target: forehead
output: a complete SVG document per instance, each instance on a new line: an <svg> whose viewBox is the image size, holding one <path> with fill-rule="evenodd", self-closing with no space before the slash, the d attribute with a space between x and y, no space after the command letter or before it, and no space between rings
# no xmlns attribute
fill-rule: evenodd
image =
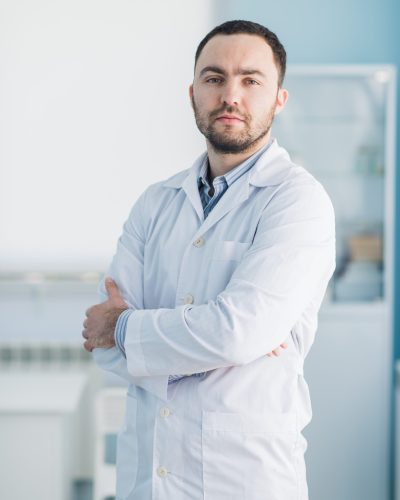
<svg viewBox="0 0 400 500"><path fill-rule="evenodd" d="M234 70L243 66L268 72L274 71L277 72L271 47L267 44L266 40L258 35L246 34L241 34L227 35L219 34L212 38L208 42L204 47L198 59L196 66L196 74L199 74L202 69L207 66L220 66L227 70Z"/></svg>

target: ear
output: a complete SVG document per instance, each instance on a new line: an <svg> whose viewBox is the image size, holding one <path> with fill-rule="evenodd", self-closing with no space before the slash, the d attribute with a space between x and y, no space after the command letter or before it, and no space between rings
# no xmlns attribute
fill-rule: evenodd
<svg viewBox="0 0 400 500"><path fill-rule="evenodd" d="M283 109L284 108L289 97L289 92L286 90L288 89L280 88L277 95L276 102L276 106L274 115L276 115L280 113Z"/></svg>
<svg viewBox="0 0 400 500"><path fill-rule="evenodd" d="M190 102L193 109L193 85L192 83L189 87L189 92Z"/></svg>

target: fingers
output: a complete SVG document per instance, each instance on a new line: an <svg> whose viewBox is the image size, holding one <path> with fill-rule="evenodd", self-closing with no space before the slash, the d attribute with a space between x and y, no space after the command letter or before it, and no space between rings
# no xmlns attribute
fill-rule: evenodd
<svg viewBox="0 0 400 500"><path fill-rule="evenodd" d="M89 338L88 322L88 318L86 318L83 323L84 330L83 328L82 333L82 337L87 341ZM85 341L84 346L87 351L89 349L86 349L85 344L88 344Z"/></svg>
<svg viewBox="0 0 400 500"><path fill-rule="evenodd" d="M89 337L88 330L89 323L89 319L88 317L90 314L90 309L88 309L86 313L86 317L84 321L83 320L83 325L84 329L82 331L82 336L86 339L90 338Z"/></svg>
<svg viewBox="0 0 400 500"><path fill-rule="evenodd" d="M83 345L84 349L89 352L92 352L93 348L93 347L90 341L88 340L86 340Z"/></svg>
<svg viewBox="0 0 400 500"><path fill-rule="evenodd" d="M281 353L279 348L286 349L288 348L288 344L285 342L283 342L280 346L273 350L269 353L267 353L268 358L269 357L274 357L272 356L279 357Z"/></svg>
<svg viewBox="0 0 400 500"><path fill-rule="evenodd" d="M85 315L87 317L89 317L97 306L98 305L93 305L95 306L92 306L86 310Z"/></svg>
<svg viewBox="0 0 400 500"><path fill-rule="evenodd" d="M85 342L83 344L84 349L89 352L93 351L92 350L91 342L89 339L88 320L88 318L86 318L83 323L84 330L83 328L82 332L82 336L85 340Z"/></svg>
<svg viewBox="0 0 400 500"><path fill-rule="evenodd" d="M105 287L108 294L109 298L122 298L118 288L116 284L112 278L108 277L105 280Z"/></svg>

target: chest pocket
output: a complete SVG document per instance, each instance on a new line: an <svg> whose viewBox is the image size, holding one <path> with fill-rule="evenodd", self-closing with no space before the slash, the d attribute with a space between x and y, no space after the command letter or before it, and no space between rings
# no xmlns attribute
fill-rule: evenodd
<svg viewBox="0 0 400 500"><path fill-rule="evenodd" d="M242 257L245 252L250 246L252 242L246 242L230 241L224 240L226 241L219 241L216 245L212 257L212 261L241 261Z"/></svg>
<svg viewBox="0 0 400 500"><path fill-rule="evenodd" d="M251 242L240 242L223 240L216 244L212 254L208 271L207 290L207 296L210 298L214 298L225 289L231 278L236 268L242 259L244 254L251 244Z"/></svg>

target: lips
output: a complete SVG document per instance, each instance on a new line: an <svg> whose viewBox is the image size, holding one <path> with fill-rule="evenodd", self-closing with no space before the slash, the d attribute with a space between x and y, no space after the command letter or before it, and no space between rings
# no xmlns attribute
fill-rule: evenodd
<svg viewBox="0 0 400 500"><path fill-rule="evenodd" d="M239 121L241 122L244 121L244 120L237 116L233 115L228 115L224 114L226 115L221 115L216 118L217 121L221 121L227 123L233 123Z"/></svg>

